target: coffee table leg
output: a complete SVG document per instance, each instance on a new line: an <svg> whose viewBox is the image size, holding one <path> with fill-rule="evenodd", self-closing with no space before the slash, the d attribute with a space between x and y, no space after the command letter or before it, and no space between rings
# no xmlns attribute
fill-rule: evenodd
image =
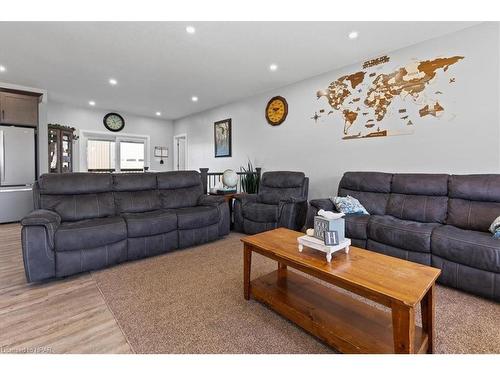
<svg viewBox="0 0 500 375"><path fill-rule="evenodd" d="M251 299L250 298L250 286L251 264L251 259L252 251L250 246L246 244L244 244L244 264L243 271L244 281L243 279L244 285L244 298L247 300Z"/></svg>
<svg viewBox="0 0 500 375"><path fill-rule="evenodd" d="M432 354L434 351L434 325L435 307L434 298L435 288L433 284L424 297L421 302L421 308L422 326L423 330L427 333L428 337L428 344L427 353Z"/></svg>
<svg viewBox="0 0 500 375"><path fill-rule="evenodd" d="M414 353L415 325L415 318L414 309L415 308L394 303L392 307L393 336L395 353Z"/></svg>

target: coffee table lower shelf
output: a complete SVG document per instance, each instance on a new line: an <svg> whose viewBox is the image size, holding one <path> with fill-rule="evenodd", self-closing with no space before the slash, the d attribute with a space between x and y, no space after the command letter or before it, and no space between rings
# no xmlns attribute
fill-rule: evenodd
<svg viewBox="0 0 500 375"><path fill-rule="evenodd" d="M386 312L334 289L325 286L288 269L280 269L251 281L250 290L251 295L254 299L263 303L329 345L344 353L394 353L394 344L391 312ZM418 325L415 330L415 338L414 347L417 353L426 353L428 344L428 336Z"/></svg>

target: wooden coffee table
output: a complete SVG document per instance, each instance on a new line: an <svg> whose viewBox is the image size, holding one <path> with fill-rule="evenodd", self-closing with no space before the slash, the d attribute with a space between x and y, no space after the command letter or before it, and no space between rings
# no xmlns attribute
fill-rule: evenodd
<svg viewBox="0 0 500 375"><path fill-rule="evenodd" d="M334 254L330 264L321 252L305 247L302 252L298 252L297 237L304 234L283 228L241 238L244 245L244 298L248 300L250 296L266 305L341 352L350 353L432 353L434 333L434 285L441 271L431 267L380 254L351 246L348 254L342 251ZM277 270L251 281L251 261L253 251L278 262ZM314 278L324 281L390 308L392 312L387 312L350 295L318 282ZM415 325L415 307L420 303L422 313L422 327ZM308 277L290 270L286 267L294 268L315 278Z"/></svg>

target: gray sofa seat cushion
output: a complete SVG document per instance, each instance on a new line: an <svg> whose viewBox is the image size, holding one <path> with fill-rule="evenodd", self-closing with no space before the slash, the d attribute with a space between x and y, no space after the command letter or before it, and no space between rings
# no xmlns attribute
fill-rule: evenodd
<svg viewBox="0 0 500 375"><path fill-rule="evenodd" d="M359 215L349 214L344 217L345 219L345 235L349 238L367 240L367 232L368 222L371 215Z"/></svg>
<svg viewBox="0 0 500 375"><path fill-rule="evenodd" d="M500 273L500 240L493 238L491 233L481 232L477 231L465 230L449 225L445 225L435 229L432 235L432 254L457 263L487 271Z"/></svg>
<svg viewBox="0 0 500 375"><path fill-rule="evenodd" d="M212 225L218 223L219 217L219 211L217 207L211 206L196 206L192 207L178 208L171 211L177 213L178 227L180 229L193 229L200 228Z"/></svg>
<svg viewBox="0 0 500 375"><path fill-rule="evenodd" d="M177 214L172 210L158 210L154 211L137 213L125 213L121 215L124 218L127 225L128 237L140 237L156 235L173 231L177 229Z"/></svg>
<svg viewBox="0 0 500 375"><path fill-rule="evenodd" d="M114 243L127 238L127 230L125 222L122 217L110 217L106 218L98 218L72 222L61 223L55 235L55 251L68 251L84 249L89 249L103 246Z"/></svg>
<svg viewBox="0 0 500 375"><path fill-rule="evenodd" d="M249 203L243 206L243 218L256 222L266 223L271 222L278 222L278 206L269 204L259 203Z"/></svg>
<svg viewBox="0 0 500 375"><path fill-rule="evenodd" d="M368 224L368 238L376 241L380 243L407 250L421 252L429 253L431 248L431 237L432 231L441 225L434 223L423 223L398 219L388 215L382 216L370 216Z"/></svg>

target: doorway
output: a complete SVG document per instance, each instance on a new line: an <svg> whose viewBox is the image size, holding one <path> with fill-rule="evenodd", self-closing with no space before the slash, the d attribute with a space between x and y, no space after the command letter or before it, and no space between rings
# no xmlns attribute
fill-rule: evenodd
<svg viewBox="0 0 500 375"><path fill-rule="evenodd" d="M187 134L180 134L173 137L174 145L174 164L173 166L174 170L187 170Z"/></svg>

